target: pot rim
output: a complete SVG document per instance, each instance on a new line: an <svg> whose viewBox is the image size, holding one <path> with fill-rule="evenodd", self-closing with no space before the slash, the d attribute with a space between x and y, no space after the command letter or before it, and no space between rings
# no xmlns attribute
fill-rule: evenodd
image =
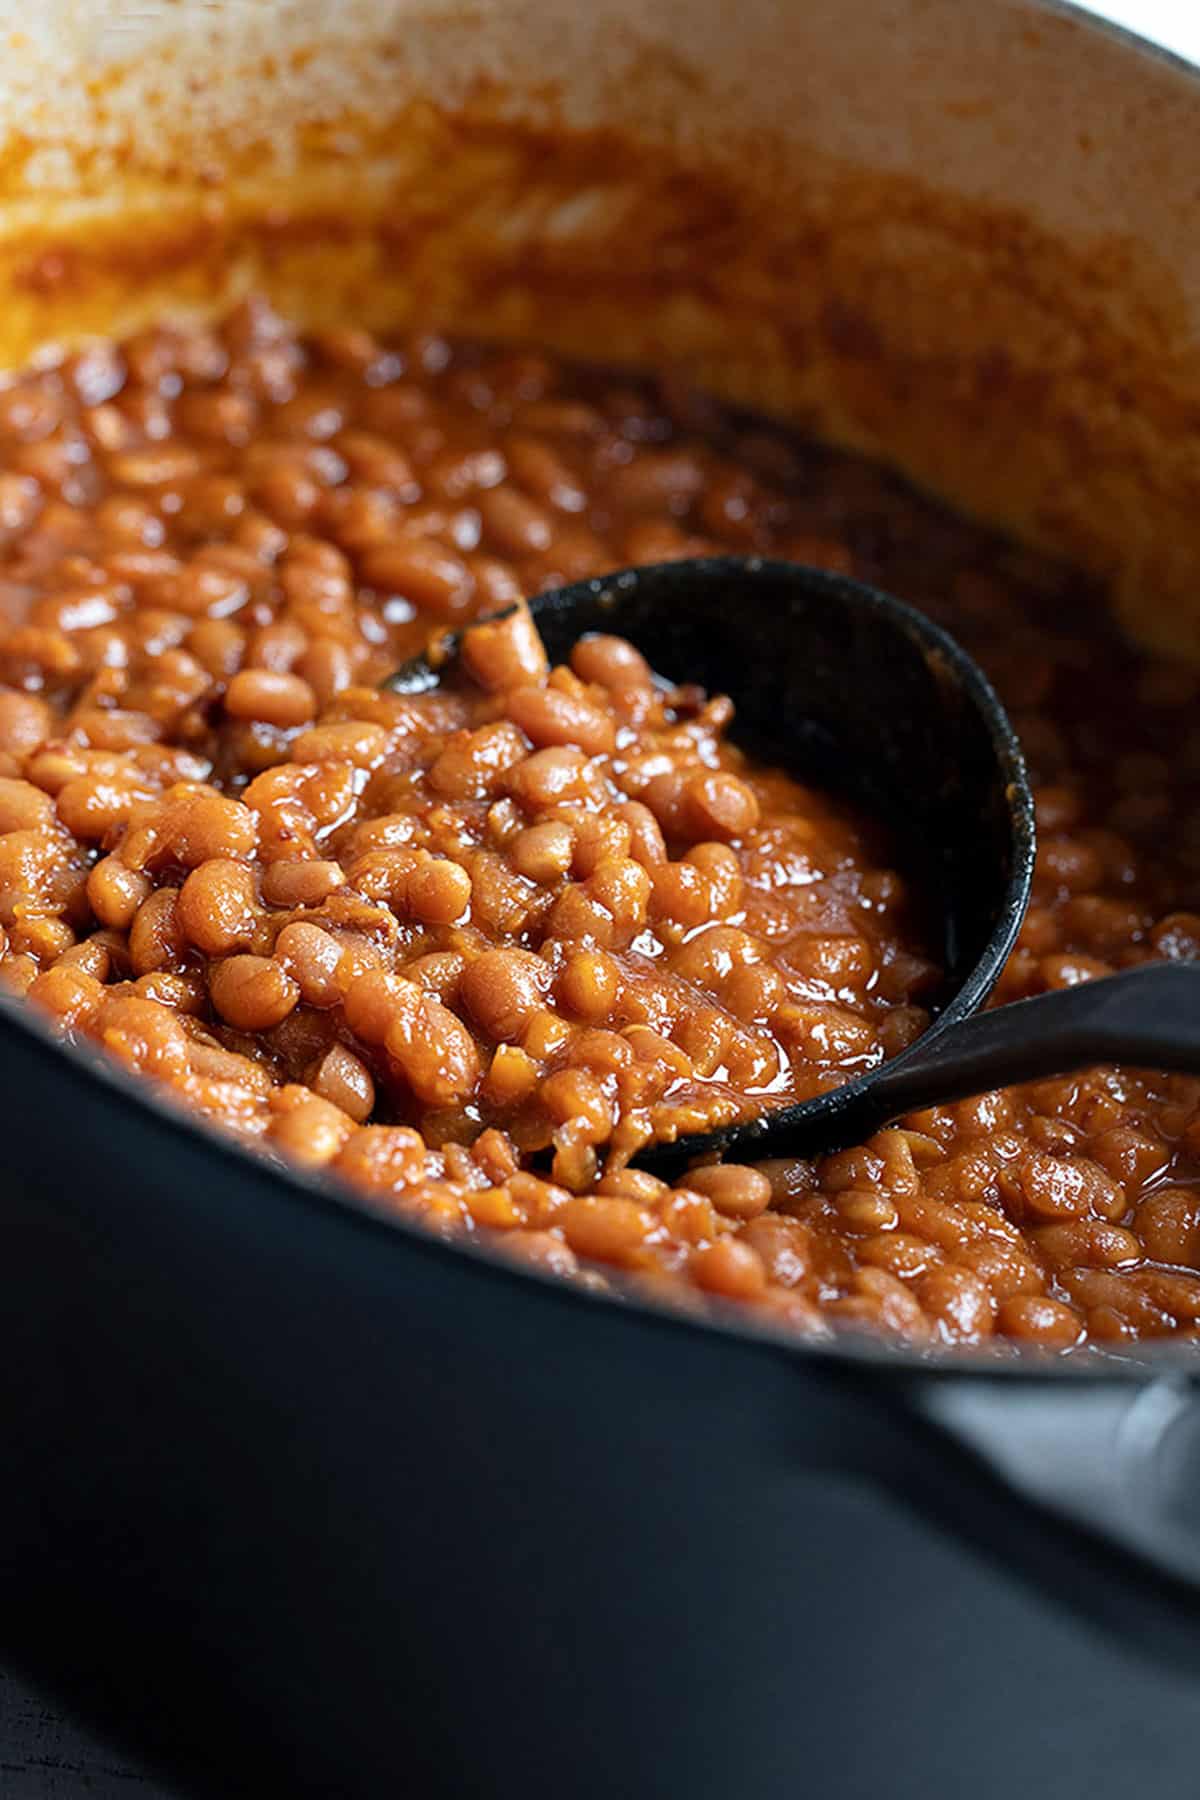
<svg viewBox="0 0 1200 1800"><path fill-rule="evenodd" d="M1131 50L1145 54L1176 69L1194 80L1200 79L1200 63L1143 35L1135 29L1092 11L1078 0L1022 0L1028 9L1071 19L1079 26L1123 43Z"/></svg>

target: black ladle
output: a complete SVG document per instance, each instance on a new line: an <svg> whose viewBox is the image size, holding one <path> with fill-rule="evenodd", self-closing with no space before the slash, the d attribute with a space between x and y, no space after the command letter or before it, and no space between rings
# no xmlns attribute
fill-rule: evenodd
<svg viewBox="0 0 1200 1800"><path fill-rule="evenodd" d="M850 798L893 828L913 878L942 906L944 980L933 1023L916 1043L894 1059L825 1093L711 1133L648 1146L636 1159L645 1166L673 1165L718 1150L738 1155L809 1154L851 1143L904 1113L1016 1082L1063 1074L1106 1060L1200 1072L1200 965L1154 964L981 1013L1017 936L1030 895L1035 853L1034 806L1019 741L995 693L977 665L953 638L910 607L861 583L805 566L761 559L713 558L642 567L542 594L529 603L552 662L564 660L580 636L611 632L633 641L657 672L731 695L736 707L734 735L746 748L807 781ZM416 692L437 682L439 664L426 655L403 665L385 685ZM439 655L453 657L457 639L442 639Z"/></svg>

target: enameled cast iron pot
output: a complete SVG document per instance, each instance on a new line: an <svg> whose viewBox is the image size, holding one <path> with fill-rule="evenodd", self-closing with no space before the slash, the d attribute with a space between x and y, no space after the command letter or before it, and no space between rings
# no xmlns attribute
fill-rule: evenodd
<svg viewBox="0 0 1200 1800"><path fill-rule="evenodd" d="M1193 1354L1075 1363L925 1359L885 1346L812 1347L584 1296L386 1223L360 1203L256 1165L7 1009L0 1011L5 1175L0 1213L0 1508L4 1649L206 1792L686 1800L1125 1798L1192 1793L1200 1718L1200 1407ZM306 319L430 320L633 362L677 362L723 393L888 458L952 501L1107 575L1129 629L1184 654L1200 651L1200 235L1194 230L1200 80L1183 66L1043 0L519 0L143 7L54 4L0 9L0 353L11 365L48 342L132 325L175 305L213 310L254 284Z"/></svg>

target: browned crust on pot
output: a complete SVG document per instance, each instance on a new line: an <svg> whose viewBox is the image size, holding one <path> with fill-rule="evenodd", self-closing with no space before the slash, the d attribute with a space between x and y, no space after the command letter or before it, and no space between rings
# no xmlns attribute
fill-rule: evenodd
<svg viewBox="0 0 1200 1800"><path fill-rule="evenodd" d="M554 82L520 91L475 77L450 107L413 102L388 115L337 105L346 80L308 91L312 52L296 47L235 77L287 140L233 132L202 108L139 138L109 96L128 96L129 70L114 64L85 97L95 141L70 150L31 114L0 155L0 359L12 367L50 343L128 329L167 309L212 314L253 285L306 325L354 317L378 329L426 322L634 364L678 363L723 396L792 418L829 439L883 456L954 504L1111 579L1120 613L1146 641L1200 655L1200 370L1184 288L1127 233L1063 240L1016 207L937 188L904 172L882 174L725 121L707 146L674 117L705 98L695 63L646 48L624 67L645 88L647 131L575 128ZM434 24L462 34L471 20L443 15Z"/></svg>

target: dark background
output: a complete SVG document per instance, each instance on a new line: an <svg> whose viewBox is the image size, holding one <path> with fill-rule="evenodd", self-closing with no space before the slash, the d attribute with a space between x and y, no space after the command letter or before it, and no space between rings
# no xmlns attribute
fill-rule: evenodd
<svg viewBox="0 0 1200 1800"><path fill-rule="evenodd" d="M14 1675L0 1669L0 1792L6 1800L133 1800L178 1800L174 1792L130 1764L125 1758L63 1719L42 1696Z"/></svg>

